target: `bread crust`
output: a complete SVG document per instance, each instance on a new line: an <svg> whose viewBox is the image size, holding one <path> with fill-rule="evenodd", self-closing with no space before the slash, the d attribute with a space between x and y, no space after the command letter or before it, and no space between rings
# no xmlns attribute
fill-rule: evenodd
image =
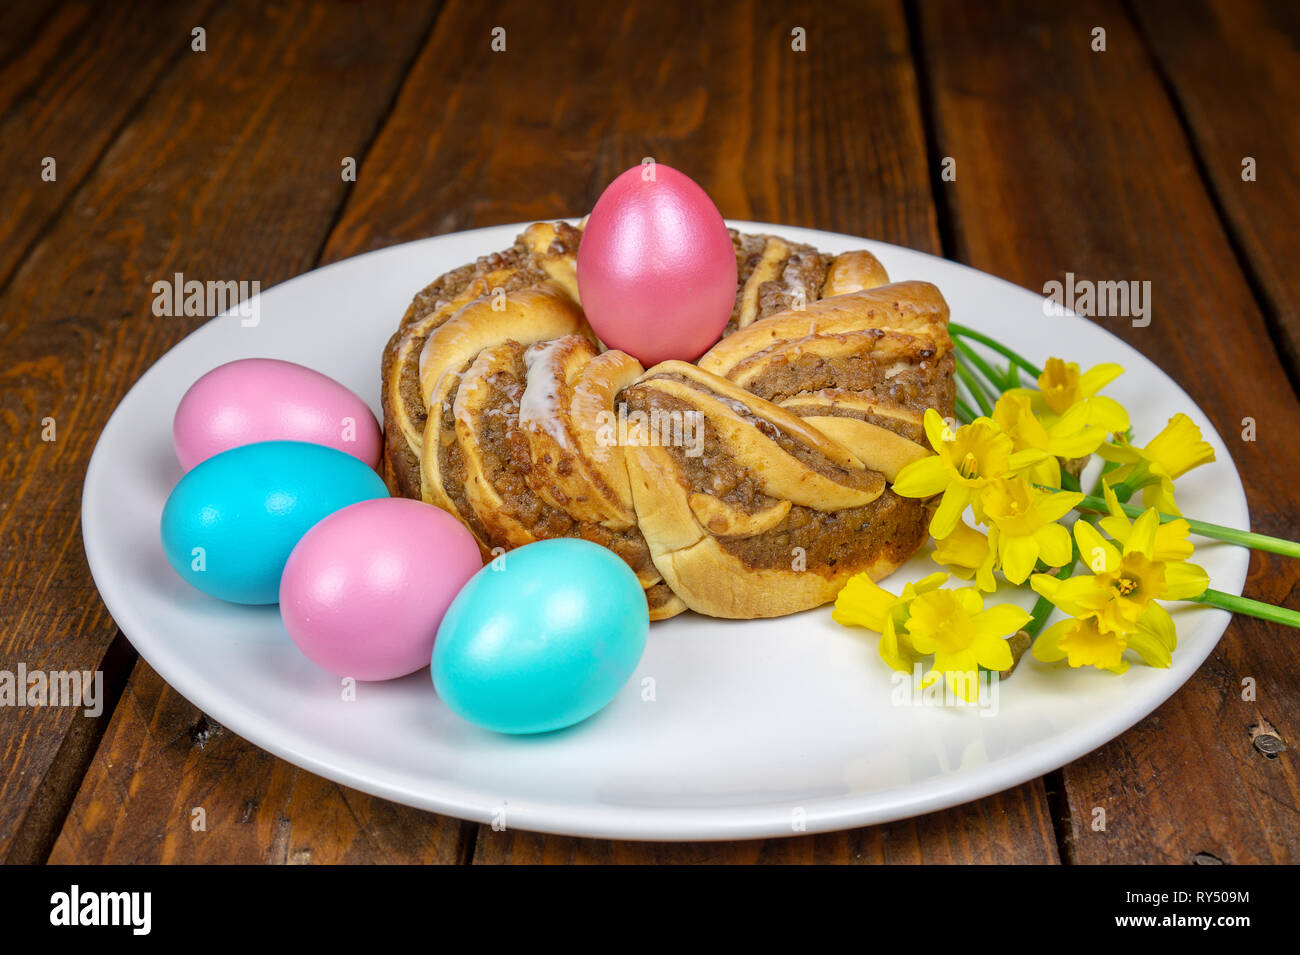
<svg viewBox="0 0 1300 955"><path fill-rule="evenodd" d="M920 416L927 406L952 413L952 344L946 333L947 305L933 284L889 281L882 266L865 250L830 256L777 237L733 235L739 276L735 309L724 338L696 363L666 362L647 370L625 353L603 349L580 310L574 266L580 231L564 223L539 223L529 227L511 248L443 275L415 297L384 351L382 372L385 448L382 472L394 494L424 499L453 513L473 531L485 556L551 536L582 536L609 547L629 562L645 589L651 619L665 619L687 609L714 616L743 619L784 615L824 604L857 572L879 579L891 573L925 541L926 503L899 498L887 487L902 467L926 454Z"/></svg>

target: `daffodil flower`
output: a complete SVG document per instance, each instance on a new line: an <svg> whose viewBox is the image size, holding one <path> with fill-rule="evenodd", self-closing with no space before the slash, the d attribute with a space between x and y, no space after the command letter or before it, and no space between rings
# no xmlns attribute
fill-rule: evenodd
<svg viewBox="0 0 1300 955"><path fill-rule="evenodd" d="M981 417L953 432L935 409L927 409L924 418L925 433L936 454L909 464L898 473L892 491L903 497L920 498L943 494L931 521L929 532L937 540L945 539L955 528L967 507L978 502L978 494L988 481L1009 476L1041 462L1046 455L1040 450L1014 451L1012 440L990 418Z"/></svg>
<svg viewBox="0 0 1300 955"><path fill-rule="evenodd" d="M1148 666L1166 668L1171 665L1173 651L1176 647L1176 633L1172 619L1163 607L1153 602L1146 608L1133 629L1125 633L1100 630L1096 617L1067 618L1046 629L1033 644L1032 654L1043 662L1067 661L1070 667L1093 666L1120 674L1125 672L1129 665L1122 656L1125 649L1134 649Z"/></svg>
<svg viewBox="0 0 1300 955"><path fill-rule="evenodd" d="M1034 642L1032 652L1035 658L1048 663L1067 659L1069 667L1092 666L1122 674L1129 668L1122 656L1127 644L1124 634L1099 629L1096 619L1090 618L1067 618L1047 628Z"/></svg>
<svg viewBox="0 0 1300 955"><path fill-rule="evenodd" d="M880 633L879 651L881 658L893 669L908 672L923 656L912 647L906 632L910 606L918 596L936 590L949 579L946 573L936 572L915 583L908 582L898 596L880 587L865 573L856 574L846 584L837 597L832 615L833 620L845 626L859 626Z"/></svg>
<svg viewBox="0 0 1300 955"><path fill-rule="evenodd" d="M935 561L944 566L959 578L967 580L974 578L977 588L990 594L996 590L997 584L993 576L997 555L996 546L991 546L989 537L963 521L959 521L952 533L938 542L932 556Z"/></svg>
<svg viewBox="0 0 1300 955"><path fill-rule="evenodd" d="M1136 629L1140 620L1155 600L1184 600L1203 594L1210 583L1204 569L1180 559L1157 560L1155 548L1159 516L1154 509L1148 509L1123 532L1123 550L1104 539L1095 527L1082 519L1074 524L1075 538L1084 563L1093 572L1061 580L1049 574L1035 574L1030 582L1034 590L1072 617L1095 617L1101 631L1125 634Z"/></svg>
<svg viewBox="0 0 1300 955"><path fill-rule="evenodd" d="M1033 412L1033 403L1025 389L1003 394L994 406L992 418L1006 434L1012 438L1014 450L1038 449L1049 455L1028 473L1036 483L1054 487L1061 487L1060 460L1072 460L1086 457L1096 451L1109 435L1106 429L1089 423L1089 407L1082 403L1071 406L1062 415L1054 416L1047 425Z"/></svg>
<svg viewBox="0 0 1300 955"><path fill-rule="evenodd" d="M977 589L973 588L937 589L917 596L911 603L907 629L913 648L923 655L934 654L933 668L922 680L922 686L929 686L942 676L959 698L969 702L978 696L978 667L996 671L1009 670L1015 661L1006 639L1027 624L1031 617L1027 611L1008 603L984 610L982 597Z"/></svg>
<svg viewBox="0 0 1300 955"><path fill-rule="evenodd" d="M1082 493L1044 491L1033 486L1025 478L1016 478L992 480L981 490L980 509L986 519L996 530L995 538L999 562L1006 580L1020 585L1029 577L1040 558L1050 567L1060 567L1069 562L1073 552L1069 532L1057 522L1085 497Z"/></svg>
<svg viewBox="0 0 1300 955"><path fill-rule="evenodd" d="M1038 380L1039 389L1011 389L1008 394L1029 397L1035 411L1040 414L1048 425L1056 422L1073 409L1080 408L1083 418L1083 425L1100 427L1106 432L1125 432L1129 426L1129 417L1123 406L1111 398L1097 393L1122 373L1123 369L1120 365L1111 363L1100 364L1080 374L1079 364L1049 357Z"/></svg>
<svg viewBox="0 0 1300 955"><path fill-rule="evenodd" d="M1174 497L1174 480L1196 467L1215 460L1215 451L1202 437L1201 431L1187 415L1180 413L1172 417L1164 429L1142 448L1136 448L1118 435L1115 443L1102 445L1098 450L1100 457L1122 465L1105 475L1105 484L1113 486L1122 482L1134 490L1143 489L1143 505L1168 514L1180 515Z"/></svg>
<svg viewBox="0 0 1300 955"><path fill-rule="evenodd" d="M1194 548L1189 538L1190 527L1186 519L1179 518L1159 524L1154 535L1152 559L1158 561L1183 561L1192 556ZM1103 494L1110 514L1096 522L1103 531L1123 546L1131 533L1133 525L1122 508L1113 489L1109 486L1103 485Z"/></svg>

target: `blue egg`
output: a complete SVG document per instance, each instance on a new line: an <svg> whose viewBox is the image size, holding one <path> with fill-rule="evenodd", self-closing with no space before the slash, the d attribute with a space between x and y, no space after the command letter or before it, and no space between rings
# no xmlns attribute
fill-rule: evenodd
<svg viewBox="0 0 1300 955"><path fill-rule="evenodd" d="M277 441L245 445L217 454L191 469L172 491L162 512L161 539L167 560L182 578L206 594L239 604L277 604L280 580L287 558L301 537L322 518L355 502L389 496L384 482L367 464L348 454L325 446L299 442Z"/></svg>
<svg viewBox="0 0 1300 955"><path fill-rule="evenodd" d="M648 607L642 586L627 564L609 550L581 539L556 539L533 543L505 554L473 576L450 605L437 634L432 659L432 676L437 693L451 710L470 722L501 733L527 734L551 731L580 722L606 706L632 675L644 651L649 628Z"/></svg>

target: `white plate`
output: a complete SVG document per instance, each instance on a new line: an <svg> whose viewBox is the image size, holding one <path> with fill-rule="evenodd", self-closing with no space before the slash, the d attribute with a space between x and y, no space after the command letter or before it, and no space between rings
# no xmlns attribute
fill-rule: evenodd
<svg viewBox="0 0 1300 955"><path fill-rule="evenodd" d="M257 327L242 327L238 315L219 316L182 341L142 377L111 416L90 462L83 497L83 533L90 567L110 613L140 653L180 694L239 735L301 767L372 794L450 815L522 829L599 837L668 840L770 837L875 824L959 804L1038 777L1102 745L1150 713L1184 683L1216 645L1230 615L1190 604L1174 609L1181 644L1168 671L1135 664L1125 676L1052 668L1028 658L998 694L997 709L895 704L890 670L877 657L874 634L833 624L828 607L777 620L733 623L688 614L653 626L647 651L634 677L607 710L569 730L531 738L494 735L457 719L436 698L427 670L391 683L358 685L355 701L344 701L339 679L312 665L288 640L275 609L227 605L191 589L170 570L159 543L160 510L181 473L171 446L171 419L182 393L203 373L229 360L258 356L288 359L332 375L379 409L380 351L415 292L444 271L511 244L522 226L501 226L413 242L330 265L263 292ZM1219 458L1178 482L1184 513L1248 528L1246 497L1228 452L1209 422L1177 384L1131 347L1082 318L1045 318L1042 297L989 275L915 251L838 234L751 223L732 223L745 231L773 232L833 252L869 247L895 279L925 279L940 286L955 320L997 336L1036 361L1062 354L1084 366L1115 360L1128 370L1108 391L1129 407L1138 439L1150 438L1176 411L1191 415ZM1249 560L1245 550L1204 541L1196 554L1218 589L1239 594ZM921 555L888 580L894 589L937 568Z"/></svg>

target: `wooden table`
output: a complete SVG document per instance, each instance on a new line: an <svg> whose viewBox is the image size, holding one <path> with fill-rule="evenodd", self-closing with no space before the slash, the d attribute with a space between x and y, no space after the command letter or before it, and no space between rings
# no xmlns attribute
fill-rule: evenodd
<svg viewBox="0 0 1300 955"><path fill-rule="evenodd" d="M1042 862L1295 862L1300 859L1300 794L1294 750L1268 757L1251 743L1260 726L1295 741L1300 710L1300 638L1283 628L1240 618L1194 678L1150 717L1097 752L1017 789L918 819L837 834L729 844L634 844L505 832L392 804L311 775L226 732L173 691L130 648L101 603L86 566L77 522L89 454L112 408L141 373L204 319L153 316L151 282L174 275L258 279L264 288L323 264L392 244L475 226L583 214L614 175L648 155L690 173L727 215L860 234L947 256L1036 290L1062 276L1152 282L1151 325L1099 319L1180 381L1215 423L1242 472L1256 530L1300 538L1299 309L1300 7L1284 2L972 3L887 0L823 9L815 4L602 2L556 15L537 2L360 3L179 0L146 10L145 5L33 0L0 11L0 668L103 670L110 701L98 720L66 707L0 710L0 857L11 862ZM1300 564L1255 555L1246 593L1296 608ZM206 810L206 832L191 831L194 806ZM496 26L505 28L506 51L491 49ZM347 156L357 163L355 183L340 175ZM1106 809L1106 831L1092 828L1096 807Z"/></svg>

